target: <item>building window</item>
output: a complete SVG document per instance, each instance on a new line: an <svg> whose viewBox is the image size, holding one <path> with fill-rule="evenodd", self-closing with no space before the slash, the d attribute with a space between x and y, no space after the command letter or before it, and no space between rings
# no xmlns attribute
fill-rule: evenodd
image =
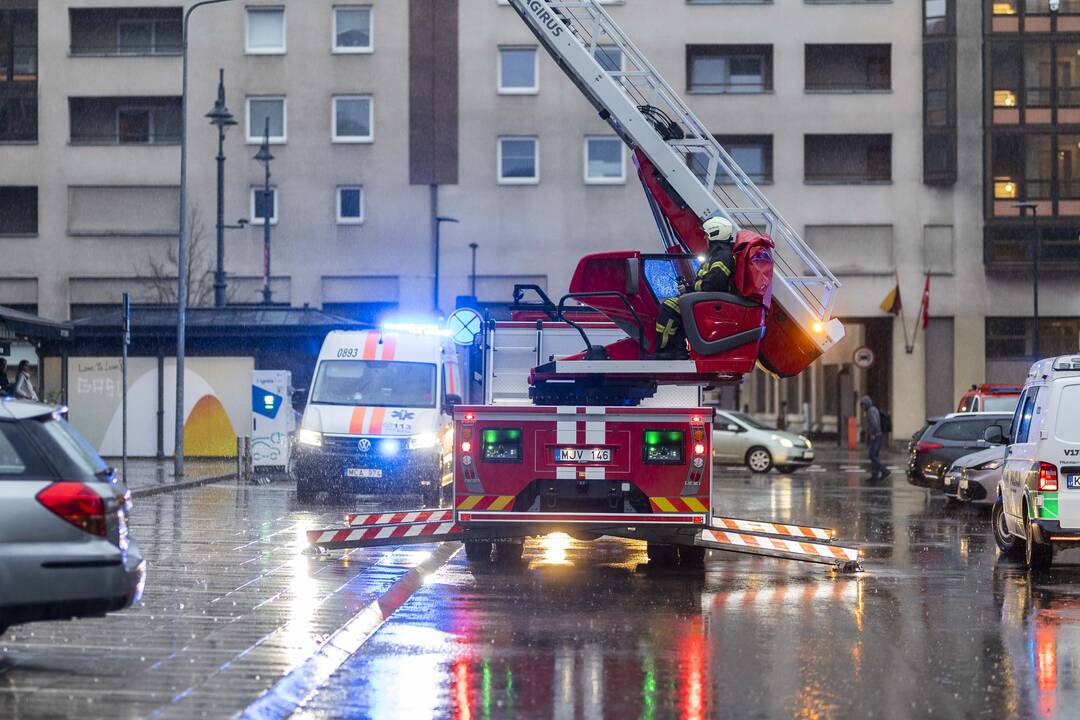
<svg viewBox="0 0 1080 720"><path fill-rule="evenodd" d="M263 186L251 187L251 225L263 225L269 214L270 225L276 225L278 221L279 202L278 191L275 186L271 186L268 194Z"/></svg>
<svg viewBox="0 0 1080 720"><path fill-rule="evenodd" d="M36 235L38 231L38 187L18 186L0 186L0 235Z"/></svg>
<svg viewBox="0 0 1080 720"><path fill-rule="evenodd" d="M585 141L585 184L624 184L626 180L626 171L624 145L622 140L616 137L587 137Z"/></svg>
<svg viewBox="0 0 1080 720"><path fill-rule="evenodd" d="M363 188L359 186L337 187L337 224L361 224L364 220Z"/></svg>
<svg viewBox="0 0 1080 720"><path fill-rule="evenodd" d="M246 49L249 54L281 54L286 52L285 29L285 8L248 7L247 12L247 42Z"/></svg>
<svg viewBox="0 0 1080 720"><path fill-rule="evenodd" d="M698 93L760 93L772 90L772 45L688 45L687 50L687 65L688 91Z"/></svg>
<svg viewBox="0 0 1080 720"><path fill-rule="evenodd" d="M341 143L368 143L373 141L372 118L372 98L368 96L338 96L333 99L333 141Z"/></svg>
<svg viewBox="0 0 1080 720"><path fill-rule="evenodd" d="M923 0L924 41L923 46L923 182L928 185L942 186L953 185L957 179L957 157L958 151L956 62L957 44L955 33L955 0Z"/></svg>
<svg viewBox="0 0 1080 720"><path fill-rule="evenodd" d="M36 91L22 96L10 97L0 97L0 143L15 142L35 142L37 138L37 102ZM36 90L36 83L32 89Z"/></svg>
<svg viewBox="0 0 1080 720"><path fill-rule="evenodd" d="M248 127L247 138L248 144L258 144L263 141L267 126L269 120L269 139L272 144L284 144L287 140L287 127L286 100L283 96L248 97L247 102Z"/></svg>
<svg viewBox="0 0 1080 720"><path fill-rule="evenodd" d="M924 0L924 35L945 35L952 34L955 21L952 0Z"/></svg>
<svg viewBox="0 0 1080 720"><path fill-rule="evenodd" d="M891 46L887 44L806 44L805 49L805 89L810 92L875 92L891 90Z"/></svg>
<svg viewBox="0 0 1080 720"><path fill-rule="evenodd" d="M538 184L539 178L538 139L531 137L506 137L498 139L498 183L503 184Z"/></svg>
<svg viewBox="0 0 1080 720"><path fill-rule="evenodd" d="M371 52L373 48L372 9L368 6L339 6L334 8L333 23L334 42L333 47L334 51L340 53L364 53Z"/></svg>
<svg viewBox="0 0 1080 720"><path fill-rule="evenodd" d="M603 69L608 72L617 72L623 70L623 54L620 48L615 45L597 45L594 50L594 57Z"/></svg>
<svg viewBox="0 0 1080 720"><path fill-rule="evenodd" d="M892 135L852 134L848 135L806 135L804 141L805 163L805 182L819 184L858 184L891 182L891 159Z"/></svg>
<svg viewBox="0 0 1080 720"><path fill-rule="evenodd" d="M996 359L1029 359L1034 353L1034 322L1032 317L987 317L986 322L986 357ZM1080 320L1073 318L1040 318L1039 326L1040 344L1040 356L1049 357L1076 353L1080 334Z"/></svg>
<svg viewBox="0 0 1080 720"><path fill-rule="evenodd" d="M182 53L182 27L180 19L118 19L116 30L116 53L123 55L173 54Z"/></svg>
<svg viewBox="0 0 1080 720"><path fill-rule="evenodd" d="M180 141L181 97L70 97L68 101L71 133L70 140L72 145L152 144L176 144Z"/></svg>
<svg viewBox="0 0 1080 720"><path fill-rule="evenodd" d="M32 9L0 9L0 82L24 83L37 82L37 11Z"/></svg>
<svg viewBox="0 0 1080 720"><path fill-rule="evenodd" d="M536 48L532 47L499 47L498 86L499 94L536 94L538 90L538 77L537 54Z"/></svg>
<svg viewBox="0 0 1080 720"><path fill-rule="evenodd" d="M748 177L755 183L768 183L773 181L773 139L771 135L720 135L715 138L729 154ZM717 176L717 184L730 184L734 182L733 178Z"/></svg>

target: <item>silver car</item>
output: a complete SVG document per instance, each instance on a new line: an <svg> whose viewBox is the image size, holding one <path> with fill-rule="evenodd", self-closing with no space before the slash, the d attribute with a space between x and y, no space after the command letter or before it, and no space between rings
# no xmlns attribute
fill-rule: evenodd
<svg viewBox="0 0 1080 720"><path fill-rule="evenodd" d="M955 461L950 469L950 473L956 473L956 498L961 502L992 505L995 499L998 486L1001 480L1006 457L1006 447L1002 445L995 445L986 449L962 457Z"/></svg>
<svg viewBox="0 0 1080 720"><path fill-rule="evenodd" d="M0 404L0 633L14 624L100 615L128 607L142 596L146 563L127 531L128 492L116 483L113 470L60 415L58 408L4 397Z"/></svg>
<svg viewBox="0 0 1080 720"><path fill-rule="evenodd" d="M716 411L713 429L713 461L720 464L744 464L754 473L766 473L774 467L781 473L789 473L812 464L815 456L811 441L806 437L767 426L742 413L729 411Z"/></svg>

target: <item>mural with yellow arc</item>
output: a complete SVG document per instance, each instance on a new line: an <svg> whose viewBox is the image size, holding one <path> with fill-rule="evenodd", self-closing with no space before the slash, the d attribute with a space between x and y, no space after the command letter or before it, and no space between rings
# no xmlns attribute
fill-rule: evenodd
<svg viewBox="0 0 1080 720"><path fill-rule="evenodd" d="M214 395L207 394L201 397L193 407L184 424L184 441L185 455L200 457L236 457L236 440L237 434L223 405Z"/></svg>

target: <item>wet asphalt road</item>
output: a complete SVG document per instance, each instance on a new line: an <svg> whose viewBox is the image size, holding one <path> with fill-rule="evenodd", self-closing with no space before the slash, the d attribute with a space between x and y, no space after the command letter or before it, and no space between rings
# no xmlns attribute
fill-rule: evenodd
<svg viewBox="0 0 1080 720"><path fill-rule="evenodd" d="M899 472L883 483L870 484L848 459L791 476L753 476L739 470L721 472L713 505L725 515L831 525L864 549L866 573L833 577L824 567L713 552L698 572L649 570L641 543L617 540L581 543L562 536L529 541L523 565L512 571L470 568L460 551L426 580L351 657L339 656L301 707L263 716L311 718L488 718L1077 717L1080 706L1080 551L1063 552L1050 575L1036 579L996 557L985 510L954 507L906 484ZM380 507L364 503L298 505L288 485L248 486L231 482L145 498L136 504L132 528L151 564L146 595L139 607L101 619L16 627L0 639L0 718L229 717L248 708L267 689L304 678L319 647L333 632L381 597L433 548L371 549L313 559L298 554L304 529L338 521L342 511Z"/></svg>

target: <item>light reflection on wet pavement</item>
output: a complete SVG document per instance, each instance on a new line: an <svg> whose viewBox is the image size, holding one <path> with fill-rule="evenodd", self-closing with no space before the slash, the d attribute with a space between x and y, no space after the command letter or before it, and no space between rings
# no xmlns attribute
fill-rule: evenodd
<svg viewBox="0 0 1080 720"><path fill-rule="evenodd" d="M587 544L562 535L529 541L522 566L471 568L461 552L430 578L296 714L296 718L489 718L1075 717L1080 693L1080 550L1063 553L1051 574L1033 581L1020 567L997 560L985 510L950 506L907 485L899 473L882 486L834 467L828 472L758 477L725 470L714 504L724 515L832 525L864 549L867 573L857 576L833 575L820 566L710 552L703 572L649 570L642 543L607 539ZM253 487L227 483L140 500L131 529L152 563L143 605L103 619L16 627L0 640L0 718L85 717L230 717L302 662L332 633L414 566L430 547L364 550L317 559L297 555L302 531L372 505L341 503L299 507L288 485Z"/></svg>

